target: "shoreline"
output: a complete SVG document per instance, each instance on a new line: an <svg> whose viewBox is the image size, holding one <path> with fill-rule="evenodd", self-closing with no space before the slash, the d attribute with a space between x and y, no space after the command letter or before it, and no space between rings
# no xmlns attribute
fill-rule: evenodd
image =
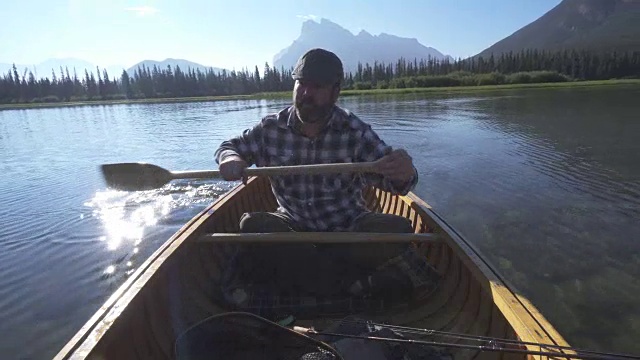
<svg viewBox="0 0 640 360"><path fill-rule="evenodd" d="M355 90L343 90L340 96L350 96L398 94L418 94L422 93L439 94L467 93L517 89L558 88L578 88L598 86L631 85L640 85L640 79L616 79L613 80L575 81L569 82L512 84L445 87L410 88ZM276 92L258 93L246 95L234 95L169 98L157 98L110 100L82 101L71 102L39 103L0 104L0 111L5 110L36 109L45 108L91 106L119 105L126 104L152 104L219 101L232 100L284 99L291 96L291 90L282 92Z"/></svg>

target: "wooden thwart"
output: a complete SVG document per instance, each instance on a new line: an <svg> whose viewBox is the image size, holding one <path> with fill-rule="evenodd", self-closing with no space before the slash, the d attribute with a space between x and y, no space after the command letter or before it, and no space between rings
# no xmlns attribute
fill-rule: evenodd
<svg viewBox="0 0 640 360"><path fill-rule="evenodd" d="M198 238L197 242L237 242L282 243L314 243L318 242L323 243L382 243L386 242L391 243L418 242L442 242L441 235L430 233L375 233L353 232L282 232L280 233L214 233L206 234Z"/></svg>

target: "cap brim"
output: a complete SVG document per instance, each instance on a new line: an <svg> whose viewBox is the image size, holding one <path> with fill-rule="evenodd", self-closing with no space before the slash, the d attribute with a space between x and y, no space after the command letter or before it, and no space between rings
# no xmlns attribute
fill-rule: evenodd
<svg viewBox="0 0 640 360"><path fill-rule="evenodd" d="M340 82L336 79L327 79L323 77L320 78L312 76L302 76L294 75L291 77L295 80L299 80L311 82L323 85L330 85Z"/></svg>

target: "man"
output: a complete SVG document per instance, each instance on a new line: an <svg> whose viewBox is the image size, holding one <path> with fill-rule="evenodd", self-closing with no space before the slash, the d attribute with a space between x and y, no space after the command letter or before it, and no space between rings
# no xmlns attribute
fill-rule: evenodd
<svg viewBox="0 0 640 360"><path fill-rule="evenodd" d="M369 212L361 194L366 185L372 185L397 194L406 194L417 184L418 174L407 151L399 149L394 150L383 142L369 125L350 112L336 105L343 76L342 61L333 53L323 49L311 49L299 59L292 74L295 81L293 92L293 105L263 118L260 122L237 137L223 142L214 154L223 178L228 181L243 179L247 166L280 166L329 163L369 162L379 160L373 174L340 174L273 176L270 184L280 207L274 212L245 213L240 220L240 232L336 231L381 232L413 232L410 221L401 216ZM406 249L406 244L370 244L312 245L308 244L266 245L252 247L252 266L261 269L260 273L267 278L278 278L279 274L288 278L299 277L292 282L302 286L313 284L325 292L341 287L326 281L328 273L349 282L347 288L354 280L371 273L384 261L400 254ZM335 263L348 264L351 269L337 268ZM302 268L312 269L313 274L300 272ZM347 277L344 271L360 270Z"/></svg>
<svg viewBox="0 0 640 360"><path fill-rule="evenodd" d="M370 184L397 194L405 194L417 184L418 177L410 156L402 149L393 150L381 140L371 127L352 113L337 106L343 74L342 62L334 53L321 49L311 49L300 58L294 69L293 105L266 117L251 129L246 130L241 136L222 143L215 155L223 178L229 181L242 179L244 169L250 165L273 166L371 161L380 160L375 170L377 174L356 174L300 176L282 176L272 178L272 187L280 207L276 213L250 213L243 216L240 225L242 232L315 231L412 232L411 226L405 218L392 215L378 214L367 211L362 195L363 186Z"/></svg>

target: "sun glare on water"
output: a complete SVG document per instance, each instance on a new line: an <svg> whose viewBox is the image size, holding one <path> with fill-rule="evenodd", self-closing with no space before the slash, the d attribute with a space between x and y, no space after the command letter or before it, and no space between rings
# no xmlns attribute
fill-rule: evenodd
<svg viewBox="0 0 640 360"><path fill-rule="evenodd" d="M131 273L135 268L135 258L143 245L145 238L153 227L160 226L165 222L171 225L180 225L181 218L172 218L172 212L179 209L182 217L186 213L182 210L188 209L186 214L190 214L190 208L195 213L213 201L223 193L229 190L229 185L221 185L217 183L191 182L170 184L160 189L147 191L131 192L108 190L97 191L92 199L84 204L92 210L92 217L100 220L104 231L98 239L105 244L105 249L117 258L116 263L109 264L104 271L105 276L111 276L120 271Z"/></svg>
<svg viewBox="0 0 640 360"><path fill-rule="evenodd" d="M104 279L112 279L120 274L128 276L134 272L136 268L137 259L145 245L145 237L154 236L158 229L152 229L159 226L181 226L192 214L194 215L222 194L229 190L231 185L222 183L200 182L185 182L172 183L160 189L145 191L132 192L109 190L101 190L96 192L91 200L84 204L91 209L93 219L99 219L103 229L99 239L105 246L106 253L110 254L113 259L109 261L103 272Z"/></svg>
<svg viewBox="0 0 640 360"><path fill-rule="evenodd" d="M93 208L93 215L102 221L106 234L102 239L106 242L108 250L115 250L126 243L137 245L142 241L146 228L156 225L161 217L167 215L170 211L173 198L169 195L161 195L153 191L147 192L136 192L134 193L108 190L97 192L92 200L87 204Z"/></svg>

